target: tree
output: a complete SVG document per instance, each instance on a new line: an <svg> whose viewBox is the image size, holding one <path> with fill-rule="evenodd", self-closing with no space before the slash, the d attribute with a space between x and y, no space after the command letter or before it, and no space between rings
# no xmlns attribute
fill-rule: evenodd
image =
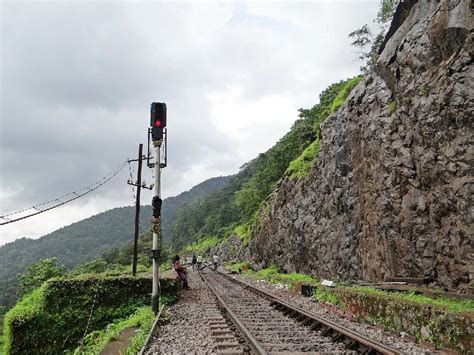
<svg viewBox="0 0 474 355"><path fill-rule="evenodd" d="M381 0L378 13L374 22L379 25L379 31L375 36L370 28L367 24L366 24L350 33L349 37L353 40L351 44L353 46L362 49L359 53L359 59L364 60L364 65L360 68L363 73L365 73L374 65L376 61L387 30L387 25L392 19L399 1L400 0Z"/></svg>
<svg viewBox="0 0 474 355"><path fill-rule="evenodd" d="M18 293L20 297L32 291L36 288L40 286L46 281L51 278L61 276L65 274L65 266L57 263L57 258L51 258L49 259L43 259L27 268L24 273L20 274L19 279L20 284Z"/></svg>

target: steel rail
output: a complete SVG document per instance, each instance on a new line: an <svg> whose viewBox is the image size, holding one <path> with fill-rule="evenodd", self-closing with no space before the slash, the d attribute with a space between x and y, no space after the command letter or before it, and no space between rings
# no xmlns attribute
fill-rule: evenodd
<svg viewBox="0 0 474 355"><path fill-rule="evenodd" d="M228 317L235 327L239 330L241 335L246 339L248 344L252 350L254 354L268 355L268 353L253 335L249 329L241 322L236 314L228 307L223 299L219 295L212 285L208 281L204 276L202 272L199 269L199 274L200 276L212 292L213 292L222 308Z"/></svg>
<svg viewBox="0 0 474 355"><path fill-rule="evenodd" d="M158 314L157 314L153 324L141 349L138 355L143 355L146 350L149 346L152 339L153 334L161 317L162 313L164 309L164 305L162 305L159 310Z"/></svg>
<svg viewBox="0 0 474 355"><path fill-rule="evenodd" d="M274 304L287 309L293 312L295 312L309 320L319 323L339 334L360 344L369 349L371 349L380 354L394 355L402 353L398 350L373 340L362 334L353 330L346 328L324 317L308 312L300 308L286 302L265 291L259 289L243 281L235 279L224 273L217 271L222 275L228 279L270 300Z"/></svg>

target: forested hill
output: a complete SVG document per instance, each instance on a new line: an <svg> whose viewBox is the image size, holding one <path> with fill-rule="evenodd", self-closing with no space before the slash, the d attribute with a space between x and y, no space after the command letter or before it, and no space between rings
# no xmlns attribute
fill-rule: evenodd
<svg viewBox="0 0 474 355"><path fill-rule="evenodd" d="M71 267L99 257L105 252L122 247L133 239L135 207L121 207L104 212L68 226L35 240L23 238L4 245L0 247L0 312L2 307L9 307L17 300L16 291L18 283L17 276L29 266L41 259L54 257L58 258L59 263ZM223 188L231 177L217 177L205 181L178 196L168 198L163 201L163 231L165 238L170 234L171 227L174 222L177 210L184 204L191 203L193 200L203 198L212 193ZM150 227L151 206L142 206L140 222L140 226L142 233Z"/></svg>
<svg viewBox="0 0 474 355"><path fill-rule="evenodd" d="M177 196L167 198L163 201L162 214L162 229L165 242L170 240L172 228L179 210L183 208L188 204L203 198L215 192L219 191L227 185L233 176L220 176L218 177L211 178L195 186L190 190L182 193Z"/></svg>
<svg viewBox="0 0 474 355"><path fill-rule="evenodd" d="M246 243L250 236L250 230L254 226L259 208L266 198L270 195L280 179L288 174L293 178L305 174L316 157L319 148L320 132L320 125L330 113L335 112L342 104L361 77L356 77L332 85L322 92L319 98L319 103L309 109L300 109L299 118L294 124L288 133L284 136L271 148L243 166L222 190L216 192L203 199L196 200L180 210L175 222L171 235L172 245L175 250L181 250L187 245L194 243L193 250L200 247L196 244L208 245L227 238L231 233L237 233Z"/></svg>

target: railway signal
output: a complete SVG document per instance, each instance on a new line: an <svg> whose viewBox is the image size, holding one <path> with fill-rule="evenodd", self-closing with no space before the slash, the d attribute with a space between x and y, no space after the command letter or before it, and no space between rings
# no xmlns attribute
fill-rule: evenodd
<svg viewBox="0 0 474 355"><path fill-rule="evenodd" d="M163 133L166 126L167 111L165 103L160 103L154 102L151 104L150 117L150 124L152 131L152 140L155 141L163 140Z"/></svg>
<svg viewBox="0 0 474 355"><path fill-rule="evenodd" d="M166 104L162 103L152 102L150 112L150 127L148 130L148 141L150 141L150 135L155 151L154 163L148 162L148 167L155 169L154 196L152 200L152 206L153 210L152 221L153 240L151 253L153 278L152 281L152 309L155 314L158 312L160 295L161 291L159 277L159 261L161 254L161 244L162 240L161 227L161 208L162 204L161 193L161 169L166 167L167 163L167 132L166 128L167 114ZM164 147L164 162L161 161L161 148ZM150 144L148 144L148 151L150 148Z"/></svg>

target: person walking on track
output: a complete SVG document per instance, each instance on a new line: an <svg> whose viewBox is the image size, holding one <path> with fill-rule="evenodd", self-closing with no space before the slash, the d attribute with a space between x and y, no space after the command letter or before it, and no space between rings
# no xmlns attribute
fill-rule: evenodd
<svg viewBox="0 0 474 355"><path fill-rule="evenodd" d="M219 258L215 253L213 257L214 270L217 270L218 265L219 261Z"/></svg>
<svg viewBox="0 0 474 355"><path fill-rule="evenodd" d="M192 266L194 272L196 266L197 260L197 258L195 254L193 252L192 261Z"/></svg>

